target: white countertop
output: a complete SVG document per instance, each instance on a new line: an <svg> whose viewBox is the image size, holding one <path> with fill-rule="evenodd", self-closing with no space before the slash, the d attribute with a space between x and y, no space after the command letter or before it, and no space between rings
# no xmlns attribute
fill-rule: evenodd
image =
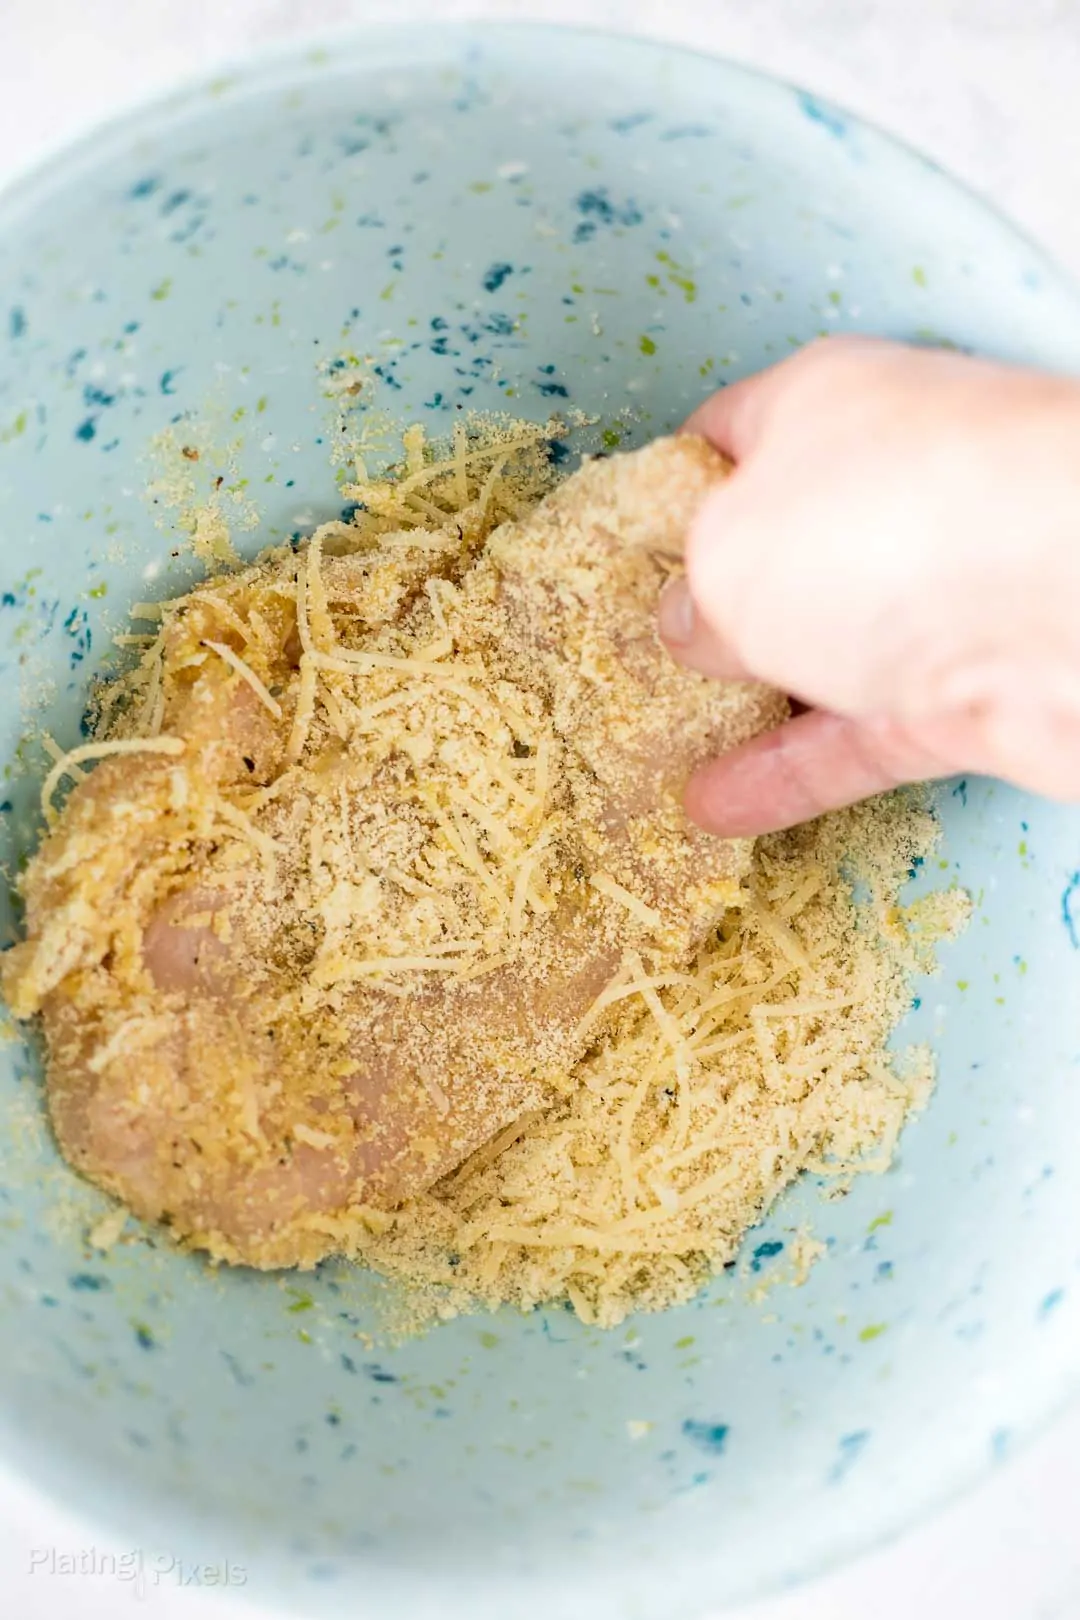
<svg viewBox="0 0 1080 1620"><path fill-rule="evenodd" d="M1080 280L1080 0L485 0L127 0L0 0L0 181L93 122L256 43L345 26L359 19L405 20L409 15L546 17L620 27L716 50L808 85L908 139L994 200ZM1075 1408L1025 1453L998 1471L983 1487L894 1545L832 1576L727 1620L925 1620L1078 1620L1080 1609L1080 1408ZM139 1587L104 1576L61 1576L42 1572L41 1549L77 1554L95 1545L94 1533L63 1519L43 1500L0 1483L0 1606L23 1620L79 1620L123 1614L131 1603L163 1620L236 1620L247 1611L210 1594L168 1583Z"/></svg>

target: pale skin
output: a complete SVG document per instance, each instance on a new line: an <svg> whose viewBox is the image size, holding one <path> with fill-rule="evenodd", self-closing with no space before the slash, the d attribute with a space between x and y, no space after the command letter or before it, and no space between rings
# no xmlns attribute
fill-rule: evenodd
<svg viewBox="0 0 1080 1620"><path fill-rule="evenodd" d="M669 586L660 606L660 636L678 662L716 678L752 677L788 691L807 712L695 772L686 790L687 813L702 826L727 838L781 829L903 783L968 771L992 774L1056 799L1080 800L1080 385L1071 379L860 337L819 341L776 367L724 389L703 404L686 425L729 455L737 470L702 506L688 538L686 578Z"/></svg>

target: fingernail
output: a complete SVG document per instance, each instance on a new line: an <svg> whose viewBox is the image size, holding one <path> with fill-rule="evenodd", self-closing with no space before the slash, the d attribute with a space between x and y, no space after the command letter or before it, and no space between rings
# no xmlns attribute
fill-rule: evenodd
<svg viewBox="0 0 1080 1620"><path fill-rule="evenodd" d="M661 596L658 609L658 624L660 637L671 646L686 646L693 640L695 628L695 611L689 588L685 579L672 580L665 588Z"/></svg>

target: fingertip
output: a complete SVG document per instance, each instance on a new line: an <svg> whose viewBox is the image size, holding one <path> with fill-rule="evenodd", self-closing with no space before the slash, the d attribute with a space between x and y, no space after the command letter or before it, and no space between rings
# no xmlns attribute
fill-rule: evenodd
<svg viewBox="0 0 1080 1620"><path fill-rule="evenodd" d="M679 431L698 434L737 464L749 452L753 439L757 404L765 387L765 372L723 386L698 406Z"/></svg>
<svg viewBox="0 0 1080 1620"><path fill-rule="evenodd" d="M668 649L676 653L690 643L694 633L696 614L688 583L685 578L680 576L669 581L661 593L657 611L658 634Z"/></svg>

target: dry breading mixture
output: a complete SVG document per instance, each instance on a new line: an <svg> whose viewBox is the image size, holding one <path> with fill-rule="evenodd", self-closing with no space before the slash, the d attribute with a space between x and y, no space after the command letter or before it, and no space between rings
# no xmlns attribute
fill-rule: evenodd
<svg viewBox="0 0 1080 1620"><path fill-rule="evenodd" d="M970 906L958 889L940 895L932 932L895 903L916 859L934 848L939 829L922 793L901 792L759 843L745 894L685 974L641 981L626 1002L627 1020L578 1067L579 1090L543 1115L512 1128L431 1193L371 1226L351 1250L378 1270L427 1286L432 1314L510 1302L523 1308L568 1297L582 1320L613 1327L634 1310L655 1310L686 1301L737 1253L741 1239L803 1170L845 1183L853 1173L887 1170L905 1119L927 1102L934 1080L933 1054L924 1046L893 1054L886 1043L911 1002L911 974L932 965L932 943L963 927ZM867 887L870 898L854 902L854 883Z"/></svg>
<svg viewBox="0 0 1080 1620"><path fill-rule="evenodd" d="M687 827L677 800L687 761L780 719L782 704L760 689L717 689L660 661L647 617L669 565L635 542L642 490L626 503L620 469L595 468L589 487L620 536L619 574L572 529L578 507L554 504L553 531L520 523L552 480L542 434L526 425L487 424L436 452L412 429L396 479L374 481L357 468L355 523L326 525L298 556L287 549L142 616L159 619L136 670L99 692L99 752L113 752L78 789L26 880L31 939L7 961L4 986L21 1016L45 1011L53 1120L70 1160L146 1216L167 1218L180 1238L226 1260L303 1265L340 1251L421 1288L434 1311L568 1298L583 1319L605 1325L689 1298L801 1169L836 1175L886 1167L903 1120L933 1083L928 1052L892 1058L885 1043L910 1000L909 975L964 910L959 895L942 902L935 927L910 927L896 896L937 827L919 798L901 794L757 846L715 845ZM409 1105L368 1120L350 1086L365 1051L364 1086ZM70 757L49 775L46 799L81 760ZM693 454L682 441L679 479L691 476Z"/></svg>

